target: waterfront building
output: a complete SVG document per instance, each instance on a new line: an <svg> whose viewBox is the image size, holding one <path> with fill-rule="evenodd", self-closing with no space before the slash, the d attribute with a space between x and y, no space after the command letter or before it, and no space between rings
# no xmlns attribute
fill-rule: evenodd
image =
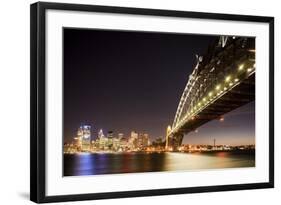
<svg viewBox="0 0 281 205"><path fill-rule="evenodd" d="M128 140L124 137L120 139L120 144L118 152L119 151L127 151L129 147L128 144Z"/></svg>
<svg viewBox="0 0 281 205"><path fill-rule="evenodd" d="M101 128L98 133L98 138L100 138L104 137L103 130Z"/></svg>
<svg viewBox="0 0 281 205"><path fill-rule="evenodd" d="M128 141L129 145L130 150L136 150L138 145L138 132L137 134L134 130L133 132L132 130L131 135L129 139L129 143Z"/></svg>
<svg viewBox="0 0 281 205"><path fill-rule="evenodd" d="M121 139L125 136L124 135L123 133L118 133L118 138Z"/></svg>
<svg viewBox="0 0 281 205"><path fill-rule="evenodd" d="M80 151L90 151L91 141L91 126L87 125L83 125L79 127L77 133L77 140L79 148L80 149L82 150Z"/></svg>
<svg viewBox="0 0 281 205"><path fill-rule="evenodd" d="M77 132L77 137L74 138L74 143L77 150L77 151L81 151L82 147L82 136L81 138L78 132L80 131Z"/></svg>
<svg viewBox="0 0 281 205"><path fill-rule="evenodd" d="M107 137L103 137L99 139L99 149L102 150L108 150L108 138Z"/></svg>
<svg viewBox="0 0 281 205"><path fill-rule="evenodd" d="M138 136L137 141L137 146L139 149L143 149L147 147L149 142L149 138L148 134L144 134L140 133Z"/></svg>
<svg viewBox="0 0 281 205"><path fill-rule="evenodd" d="M64 143L64 147L63 145L64 150L63 148L64 154L71 154L76 152L76 149L74 144L70 143L71 144L67 143Z"/></svg>
<svg viewBox="0 0 281 205"><path fill-rule="evenodd" d="M107 135L107 139L108 138L106 146L108 150L112 150L113 146L113 141L114 135L113 131L109 131Z"/></svg>
<svg viewBox="0 0 281 205"><path fill-rule="evenodd" d="M113 138L112 150L115 151L119 151L120 149L120 139L118 138Z"/></svg>

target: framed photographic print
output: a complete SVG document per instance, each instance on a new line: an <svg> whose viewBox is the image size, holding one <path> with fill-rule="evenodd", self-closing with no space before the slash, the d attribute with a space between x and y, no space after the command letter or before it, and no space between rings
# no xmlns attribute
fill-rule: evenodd
<svg viewBox="0 0 281 205"><path fill-rule="evenodd" d="M31 184L31 200L38 203L128 197L266 188L273 188L274 182L274 17L268 17L132 8L39 2L31 5Z"/></svg>

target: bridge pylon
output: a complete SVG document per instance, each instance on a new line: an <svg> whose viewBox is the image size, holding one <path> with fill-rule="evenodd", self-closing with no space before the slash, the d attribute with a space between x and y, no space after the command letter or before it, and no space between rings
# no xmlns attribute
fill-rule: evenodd
<svg viewBox="0 0 281 205"><path fill-rule="evenodd" d="M178 133L176 134L170 134L166 136L166 144L165 149L168 151L178 151L178 148L181 146L184 135L183 133Z"/></svg>

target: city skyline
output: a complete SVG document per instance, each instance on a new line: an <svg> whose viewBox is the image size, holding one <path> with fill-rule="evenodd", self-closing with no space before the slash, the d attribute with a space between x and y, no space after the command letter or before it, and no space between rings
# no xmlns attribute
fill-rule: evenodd
<svg viewBox="0 0 281 205"><path fill-rule="evenodd" d="M182 144L177 147L166 147L165 139L161 138L157 138L153 141L151 141L149 134L132 131L128 137L125 137L123 133L119 133L117 134L112 131L107 132L107 134L104 134L101 128L96 135L91 132L91 125L81 125L77 130L76 136L71 143L64 143L64 154L94 153L120 153L143 152L147 153L160 152L169 152L173 151L178 152L184 152L188 153L195 152L204 152L204 153L220 151L254 150L255 150L255 144L240 145L242 144L236 145L223 144L218 142L216 138L212 139L212 143L202 144Z"/></svg>
<svg viewBox="0 0 281 205"><path fill-rule="evenodd" d="M204 54L210 44L216 37L212 36L153 33L89 30L64 29L64 91L64 136L66 141L70 140L75 132L76 127L82 123L91 125L97 131L101 128L105 131L113 131L117 133L122 133L126 136L133 130L139 130L155 138L160 136L165 137L166 127L172 123L180 96L195 63L195 54ZM211 139L215 138L225 144L254 144L255 136L254 101L223 116L225 121L214 120L198 128L198 132L192 132L184 137L183 143L206 144Z"/></svg>

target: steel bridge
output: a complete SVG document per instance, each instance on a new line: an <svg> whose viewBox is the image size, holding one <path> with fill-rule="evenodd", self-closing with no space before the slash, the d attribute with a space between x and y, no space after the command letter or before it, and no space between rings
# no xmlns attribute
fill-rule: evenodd
<svg viewBox="0 0 281 205"><path fill-rule="evenodd" d="M185 87L176 112L172 126L168 126L166 138L166 150L175 150L181 145L184 135L195 130L202 125L212 120L221 118L224 114L252 101L255 99L255 38L240 37L220 36L216 40L212 45L210 45L206 54L202 56L196 56L196 63Z"/></svg>

